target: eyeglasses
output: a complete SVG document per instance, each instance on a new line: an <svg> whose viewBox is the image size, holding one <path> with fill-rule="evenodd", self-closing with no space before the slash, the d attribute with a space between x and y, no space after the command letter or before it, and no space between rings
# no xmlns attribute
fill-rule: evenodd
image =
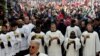
<svg viewBox="0 0 100 56"><path fill-rule="evenodd" d="M36 47L32 46L30 46L28 47L34 49Z"/></svg>

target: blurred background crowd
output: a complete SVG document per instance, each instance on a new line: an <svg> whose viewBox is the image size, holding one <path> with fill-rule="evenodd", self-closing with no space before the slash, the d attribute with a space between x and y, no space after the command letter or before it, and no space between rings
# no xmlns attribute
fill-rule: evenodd
<svg viewBox="0 0 100 56"><path fill-rule="evenodd" d="M28 37L30 33L36 29L36 27L40 26L41 27L41 31L45 33L50 30L51 23L55 23L58 30L60 30L63 35L65 36L66 30L66 28L72 24L73 24L79 27L82 33L86 30L86 25L89 23L91 23L93 27L93 30L97 32L99 36L99 40L100 38L100 2L99 0L93 1L95 0L88 1L90 0L66 0L68 1L64 0L0 0L0 29L1 33L7 33L15 30L16 27L14 26L18 26L18 28L20 28L24 26L24 28L26 28L26 33L24 34ZM29 24L30 25L26 26L25 25Z"/></svg>

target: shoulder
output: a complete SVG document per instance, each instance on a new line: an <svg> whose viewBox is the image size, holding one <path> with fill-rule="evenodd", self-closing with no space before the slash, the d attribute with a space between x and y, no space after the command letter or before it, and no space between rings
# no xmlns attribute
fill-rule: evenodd
<svg viewBox="0 0 100 56"><path fill-rule="evenodd" d="M93 33L98 34L95 30Z"/></svg>
<svg viewBox="0 0 100 56"><path fill-rule="evenodd" d="M64 42L65 41L68 41L69 38L65 38Z"/></svg>
<svg viewBox="0 0 100 56"><path fill-rule="evenodd" d="M15 30L18 34L20 32L19 28L18 28Z"/></svg>
<svg viewBox="0 0 100 56"><path fill-rule="evenodd" d="M81 40L77 37L77 38L74 39L77 41Z"/></svg>
<svg viewBox="0 0 100 56"><path fill-rule="evenodd" d="M55 31L58 33L61 33L61 31L59 30Z"/></svg>
<svg viewBox="0 0 100 56"><path fill-rule="evenodd" d="M30 56L28 53L27 55L23 55L26 56Z"/></svg>
<svg viewBox="0 0 100 56"><path fill-rule="evenodd" d="M6 36L6 34L0 34L0 38L1 37L5 38L3 37Z"/></svg>
<svg viewBox="0 0 100 56"><path fill-rule="evenodd" d="M23 25L23 28L26 28L27 25Z"/></svg>
<svg viewBox="0 0 100 56"><path fill-rule="evenodd" d="M29 23L29 26L31 26L35 27L35 25L31 23Z"/></svg>
<svg viewBox="0 0 100 56"><path fill-rule="evenodd" d="M45 53L40 53L40 55L38 56L49 56L45 54L43 54Z"/></svg>
<svg viewBox="0 0 100 56"><path fill-rule="evenodd" d="M31 32L30 35L35 35L35 32Z"/></svg>
<svg viewBox="0 0 100 56"><path fill-rule="evenodd" d="M5 35L10 35L14 33L11 31L9 32Z"/></svg>
<svg viewBox="0 0 100 56"><path fill-rule="evenodd" d="M43 35L45 35L45 33L41 31L40 33Z"/></svg>
<svg viewBox="0 0 100 56"><path fill-rule="evenodd" d="M71 26L67 26L67 29L71 28L69 27Z"/></svg>
<svg viewBox="0 0 100 56"><path fill-rule="evenodd" d="M79 29L79 26L75 26L76 29Z"/></svg>
<svg viewBox="0 0 100 56"><path fill-rule="evenodd" d="M29 28L28 25L23 25L23 29L25 29Z"/></svg>
<svg viewBox="0 0 100 56"><path fill-rule="evenodd" d="M98 35L98 34L95 30L93 33L94 35Z"/></svg>
<svg viewBox="0 0 100 56"><path fill-rule="evenodd" d="M51 31L47 31L46 34L52 33L51 32Z"/></svg>
<svg viewBox="0 0 100 56"><path fill-rule="evenodd" d="M87 34L89 32L85 31L81 34Z"/></svg>

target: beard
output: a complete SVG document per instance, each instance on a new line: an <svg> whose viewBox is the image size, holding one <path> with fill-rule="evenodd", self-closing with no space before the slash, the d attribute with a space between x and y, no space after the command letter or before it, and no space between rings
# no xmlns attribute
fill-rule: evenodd
<svg viewBox="0 0 100 56"><path fill-rule="evenodd" d="M20 24L18 26L19 28L23 28L21 27L24 25Z"/></svg>

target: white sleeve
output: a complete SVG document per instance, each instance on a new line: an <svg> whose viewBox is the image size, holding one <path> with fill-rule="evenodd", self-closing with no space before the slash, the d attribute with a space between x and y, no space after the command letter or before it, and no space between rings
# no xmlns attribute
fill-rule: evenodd
<svg viewBox="0 0 100 56"><path fill-rule="evenodd" d="M64 49L67 51L68 39L69 38L65 38L64 43Z"/></svg>
<svg viewBox="0 0 100 56"><path fill-rule="evenodd" d="M6 36L9 36L11 38L10 41L12 46L14 46L14 45L16 42L15 35L14 37L12 33L10 33Z"/></svg>
<svg viewBox="0 0 100 56"><path fill-rule="evenodd" d="M78 26L77 31L78 36L76 37L80 37L82 33L81 32L80 28Z"/></svg>
<svg viewBox="0 0 100 56"><path fill-rule="evenodd" d="M3 37L3 40L2 40L5 46L7 45L7 38L2 36L0 37Z"/></svg>
<svg viewBox="0 0 100 56"><path fill-rule="evenodd" d="M69 37L68 36L68 30L67 32L68 27L67 26L65 34L65 38Z"/></svg>
<svg viewBox="0 0 100 56"><path fill-rule="evenodd" d="M82 36L84 36L88 33L84 32L83 32L80 39L83 47L84 45L85 47L84 41L84 37Z"/></svg>
<svg viewBox="0 0 100 56"><path fill-rule="evenodd" d="M30 35L29 31L30 30L24 27L24 31L25 37L29 38L27 37Z"/></svg>
<svg viewBox="0 0 100 56"><path fill-rule="evenodd" d="M96 40L95 46L96 44L96 52L99 52L100 50L100 42L99 38L98 33L94 34L96 35L96 39L95 42Z"/></svg>
<svg viewBox="0 0 100 56"><path fill-rule="evenodd" d="M75 42L76 50L79 50L81 47L80 39L76 38L78 39L75 39Z"/></svg>
<svg viewBox="0 0 100 56"><path fill-rule="evenodd" d="M28 35L29 37L27 30L29 30L24 27L23 29L23 33L26 39L27 37L28 39Z"/></svg>
<svg viewBox="0 0 100 56"><path fill-rule="evenodd" d="M44 32L42 34L44 38L44 44L46 44L46 41L45 36L46 36Z"/></svg>
<svg viewBox="0 0 100 56"><path fill-rule="evenodd" d="M45 36L46 44L48 47L49 43L50 38L51 39L49 35L51 33L47 32Z"/></svg>
<svg viewBox="0 0 100 56"><path fill-rule="evenodd" d="M32 32L28 37L28 41L27 39L29 46L30 44L31 39L34 34L34 32L32 35Z"/></svg>
<svg viewBox="0 0 100 56"><path fill-rule="evenodd" d="M64 37L62 33L61 32L60 30L59 32L59 36L60 34L59 40L60 38L60 44L62 44L64 40Z"/></svg>
<svg viewBox="0 0 100 56"><path fill-rule="evenodd" d="M22 33L18 32L18 38L16 38L18 42L21 42L22 41L21 34Z"/></svg>

